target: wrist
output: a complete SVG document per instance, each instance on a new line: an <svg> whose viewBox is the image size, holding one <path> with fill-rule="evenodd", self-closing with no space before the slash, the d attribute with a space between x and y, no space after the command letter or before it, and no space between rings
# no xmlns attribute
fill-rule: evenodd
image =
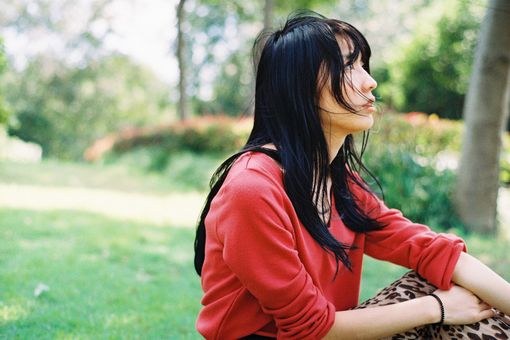
<svg viewBox="0 0 510 340"><path fill-rule="evenodd" d="M422 297L423 309L427 315L427 323L430 324L436 324L440 322L442 317L441 314L441 308L438 302L433 296L429 295Z"/></svg>
<svg viewBox="0 0 510 340"><path fill-rule="evenodd" d="M445 310L443 302L440 297L433 293L430 293L429 296L432 296L437 302L440 308L441 315L441 319L440 320L436 325L442 326L444 324L445 318Z"/></svg>

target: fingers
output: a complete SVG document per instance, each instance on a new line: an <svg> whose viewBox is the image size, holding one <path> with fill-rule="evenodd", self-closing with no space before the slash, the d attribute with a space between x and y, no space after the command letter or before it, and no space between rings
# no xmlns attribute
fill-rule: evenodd
<svg viewBox="0 0 510 340"><path fill-rule="evenodd" d="M493 307L491 306L486 303L482 301L483 302L479 303L479 307L481 311L482 310L490 309Z"/></svg>
<svg viewBox="0 0 510 340"><path fill-rule="evenodd" d="M494 317L496 314L495 310L491 308L481 311L479 315L480 319L481 320L492 317Z"/></svg>

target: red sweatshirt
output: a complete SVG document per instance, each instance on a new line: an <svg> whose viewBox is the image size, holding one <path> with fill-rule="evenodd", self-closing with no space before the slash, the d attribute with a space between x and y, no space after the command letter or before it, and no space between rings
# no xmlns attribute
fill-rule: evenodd
<svg viewBox="0 0 510 340"><path fill-rule="evenodd" d="M282 171L273 159L263 153L249 152L239 157L232 167L222 187L213 200L205 222L206 228L206 239L205 260L202 273L202 286L205 293L201 302L203 306L196 322L197 329L207 339L236 339L253 333L285 339L319 339L325 336L333 325L335 313L358 305L363 254L400 265L414 270L440 289L450 289L453 271L461 251L467 251L464 242L453 234L439 234L431 231L427 226L414 223L403 217L400 211L388 208L380 201L353 184L352 190L363 209L387 225L383 230L364 233L353 232L344 225L333 203L329 230L342 243L355 245L358 249L347 251L353 268L352 272L339 262L339 271L334 281L336 262L333 256L321 248L302 225L284 189Z"/></svg>

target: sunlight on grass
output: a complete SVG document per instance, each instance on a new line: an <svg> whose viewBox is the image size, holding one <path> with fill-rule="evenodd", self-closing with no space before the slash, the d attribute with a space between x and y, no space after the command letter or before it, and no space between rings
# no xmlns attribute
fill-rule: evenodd
<svg viewBox="0 0 510 340"><path fill-rule="evenodd" d="M58 209L75 210L102 214L109 217L137 222L164 225L169 224L191 226L195 224L205 199L205 194L196 192L178 193L163 195L139 194L108 190L81 188L64 188L29 185L5 184L0 184L0 192L4 193L0 197L0 206L7 208L24 209L29 209L41 211ZM65 225L55 225L59 228L65 228Z"/></svg>
<svg viewBox="0 0 510 340"><path fill-rule="evenodd" d="M4 305L1 301L0 303L0 325L4 322L11 322L23 318L27 316L28 312L25 308L18 304L10 305Z"/></svg>
<svg viewBox="0 0 510 340"><path fill-rule="evenodd" d="M127 314L129 315L110 315L106 320L106 327L110 327L114 328L129 325L129 324L138 322L139 320L138 321L139 316L131 314Z"/></svg>
<svg viewBox="0 0 510 340"><path fill-rule="evenodd" d="M95 339L139 338L200 339L194 327L202 296L200 279L193 270L193 255L194 228L206 194L190 190L183 192L169 191L175 185L160 176L150 179L134 176L120 169L104 169L98 166L49 163L35 165L35 170L12 165L0 169L0 238L6 242L0 242L0 338ZM470 252L489 265L506 279L510 279L510 259L507 254L508 242L503 238L493 238L471 235L465 237ZM360 301L373 296L381 289L400 277L407 269L388 263L365 257ZM50 288L36 297L33 292L42 284ZM182 188L194 188L201 185L183 181Z"/></svg>
<svg viewBox="0 0 510 340"><path fill-rule="evenodd" d="M0 209L0 238L9 241L0 243L0 275L2 282L0 293L0 338L83 338L87 339L106 338L152 338L201 339L194 327L202 296L200 281L193 268L193 251L194 229L187 227L128 222L80 211L40 211ZM510 260L507 255L508 242L474 235L465 237L470 253L493 265L494 269L504 277L510 280ZM366 257L363 270L361 301L373 296L381 289L400 277L407 269ZM35 298L34 289L42 282L50 289Z"/></svg>

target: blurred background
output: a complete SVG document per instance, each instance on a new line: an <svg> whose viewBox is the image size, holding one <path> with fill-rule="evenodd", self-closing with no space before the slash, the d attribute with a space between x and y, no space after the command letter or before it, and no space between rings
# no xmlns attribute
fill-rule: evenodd
<svg viewBox="0 0 510 340"><path fill-rule="evenodd" d="M191 339L200 338L194 327L202 296L200 281L193 268L194 229L208 189L210 176L224 159L244 145L251 128L254 88L252 50L254 39L261 30L281 27L290 11L304 7L354 24L366 36L372 47L371 71L376 80L380 111L363 160L381 181L387 205L399 209L411 220L428 225L438 232L452 232L466 238L468 250L509 281L510 199L510 144L508 117L510 106L510 4L503 0L397 0L298 0L291 2L276 0L243 1L195 0L9 0L0 2L0 338L154 338ZM366 258L361 299L368 298L406 271L402 268Z"/></svg>

